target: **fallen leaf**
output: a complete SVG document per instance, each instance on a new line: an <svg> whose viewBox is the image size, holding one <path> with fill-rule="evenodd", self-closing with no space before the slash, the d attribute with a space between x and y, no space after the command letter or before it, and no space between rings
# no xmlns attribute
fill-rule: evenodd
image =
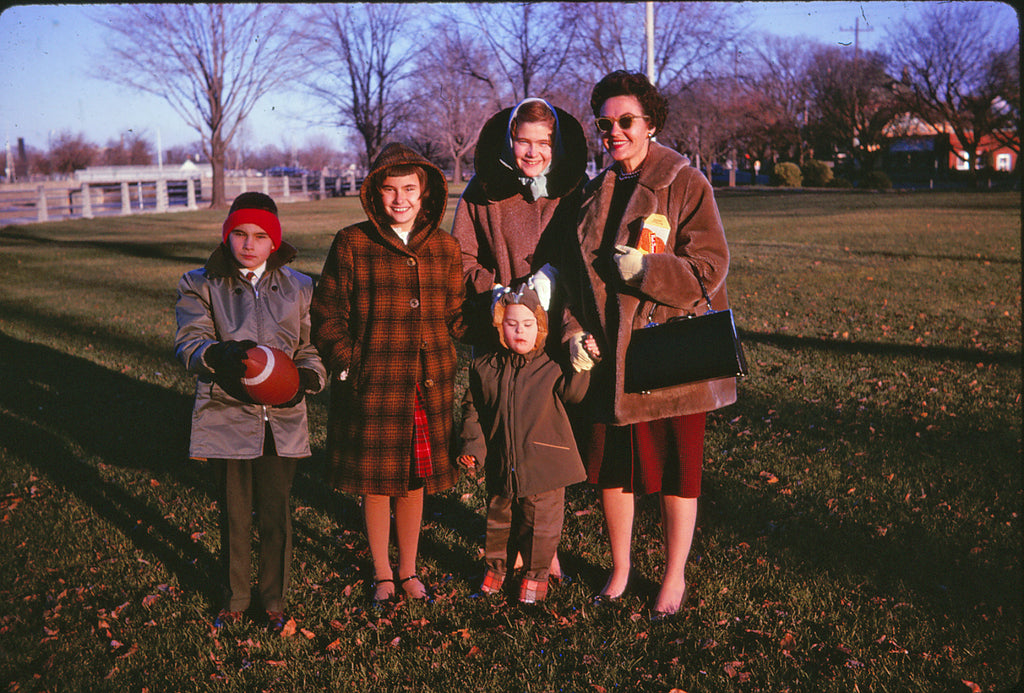
<svg viewBox="0 0 1024 693"><path fill-rule="evenodd" d="M341 645L340 638L333 641L327 645L325 649L332 652L340 649Z"/></svg>
<svg viewBox="0 0 1024 693"><path fill-rule="evenodd" d="M126 658L138 651L138 647L137 643L133 643L125 653L118 655L118 659Z"/></svg>
<svg viewBox="0 0 1024 693"><path fill-rule="evenodd" d="M285 625L280 634L283 637L290 637L294 635L296 631L296 623L294 618L290 618Z"/></svg>
<svg viewBox="0 0 1024 693"><path fill-rule="evenodd" d="M267 660L267 663L272 666L276 666L281 667L287 666L286 661L282 660Z"/></svg>

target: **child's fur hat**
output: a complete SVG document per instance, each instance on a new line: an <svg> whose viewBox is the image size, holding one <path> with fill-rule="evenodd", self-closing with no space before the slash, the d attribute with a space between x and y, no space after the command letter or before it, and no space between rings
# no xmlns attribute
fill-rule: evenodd
<svg viewBox="0 0 1024 693"><path fill-rule="evenodd" d="M537 321L538 331L536 343L532 353L543 349L549 332L547 309L549 308L557 271L551 265L546 265L514 289L498 285L492 290L492 324L497 328L500 342L507 350L508 346L505 340L502 327L506 306L514 304L524 305L534 313Z"/></svg>

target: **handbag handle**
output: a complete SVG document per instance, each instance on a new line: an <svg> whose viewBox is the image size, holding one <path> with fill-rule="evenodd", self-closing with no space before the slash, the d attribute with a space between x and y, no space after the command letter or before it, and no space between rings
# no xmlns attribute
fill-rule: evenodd
<svg viewBox="0 0 1024 693"><path fill-rule="evenodd" d="M715 312L711 304L710 299L700 275L697 271L695 274L696 278L700 286L703 297L707 304L708 309L707 313L711 313Z"/></svg>
<svg viewBox="0 0 1024 693"><path fill-rule="evenodd" d="M711 314L717 312L713 308L705 286L698 272L694 272L696 278L700 286L702 294L708 309L706 314ZM655 306L652 304L648 318L646 327L653 326L659 324L654 321L654 314ZM686 319L695 316L677 316L669 319L667 322L672 322L677 320Z"/></svg>

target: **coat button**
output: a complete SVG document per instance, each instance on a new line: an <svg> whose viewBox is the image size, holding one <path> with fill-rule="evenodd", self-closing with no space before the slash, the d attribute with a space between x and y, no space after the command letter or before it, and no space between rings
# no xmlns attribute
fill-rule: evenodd
<svg viewBox="0 0 1024 693"><path fill-rule="evenodd" d="M413 308L418 308L420 304L420 303L419 299L415 298L414 298L410 300L409 305Z"/></svg>
<svg viewBox="0 0 1024 693"><path fill-rule="evenodd" d="M413 258L408 258L407 262L408 266L413 267L416 265L416 260Z"/></svg>
<svg viewBox="0 0 1024 693"><path fill-rule="evenodd" d="M424 385L429 388L434 386L434 382L432 379L428 379L424 381Z"/></svg>

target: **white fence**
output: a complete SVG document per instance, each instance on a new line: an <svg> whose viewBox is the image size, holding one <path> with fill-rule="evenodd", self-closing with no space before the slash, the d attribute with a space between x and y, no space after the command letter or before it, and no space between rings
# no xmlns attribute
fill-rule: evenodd
<svg viewBox="0 0 1024 693"><path fill-rule="evenodd" d="M37 183L0 184L0 225L17 224L69 219L197 209L208 204L211 179L204 176L184 177L179 173L170 177L133 180L52 181ZM230 176L226 178L226 197L229 202L241 192L260 191L273 197L278 203L357 194L360 182L353 173L343 176L306 175L296 176Z"/></svg>

